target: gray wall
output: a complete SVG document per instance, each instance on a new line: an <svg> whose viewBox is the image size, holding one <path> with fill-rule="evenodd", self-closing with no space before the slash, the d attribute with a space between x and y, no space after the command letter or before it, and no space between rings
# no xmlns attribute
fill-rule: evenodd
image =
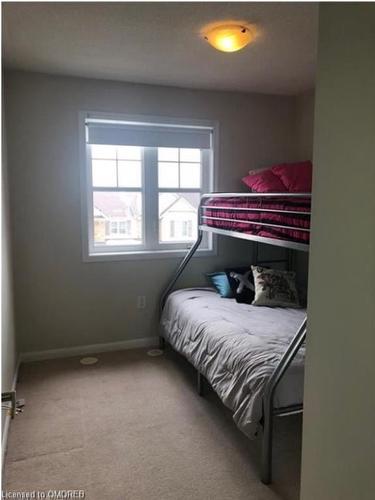
<svg viewBox="0 0 375 500"><path fill-rule="evenodd" d="M312 159L313 155L313 140L314 118L314 92L312 91L300 95L296 97L296 138L297 152L299 159L303 160Z"/></svg>
<svg viewBox="0 0 375 500"><path fill-rule="evenodd" d="M7 164L7 157L4 124L3 122L2 153L2 231L2 326L1 342L2 352L2 369L1 378L2 392L11 391L16 367L17 359L17 355L15 333L15 325L13 299L13 289L12 266L9 215L9 206Z"/></svg>
<svg viewBox="0 0 375 500"><path fill-rule="evenodd" d="M295 98L234 93L198 91L85 79L59 77L21 72L9 72L5 79L12 211L14 245L17 328L21 352L125 340L156 335L156 306L160 292L177 263L178 259L89 263L82 263L81 240L78 122L78 111L85 110L162 115L220 121L220 145L217 190L242 190L240 179L249 169L275 162L298 159L295 134ZM203 272L229 265L248 262L251 251L250 244L224 239L219 241L219 255L214 258L196 258L181 282L181 286L199 284L203 279ZM147 310L136 310L136 295L147 295Z"/></svg>
<svg viewBox="0 0 375 500"><path fill-rule="evenodd" d="M375 306L375 159L374 155L375 121L375 4L360 4L321 3L320 8L320 25L315 120L313 202L313 228L310 259L309 296L309 328L305 382L305 400L302 473L302 500L373 500L375 492L374 466L375 462Z"/></svg>

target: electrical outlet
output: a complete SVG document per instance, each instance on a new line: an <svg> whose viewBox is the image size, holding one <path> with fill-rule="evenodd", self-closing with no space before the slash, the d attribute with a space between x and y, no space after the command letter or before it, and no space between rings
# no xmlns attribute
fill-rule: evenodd
<svg viewBox="0 0 375 500"><path fill-rule="evenodd" d="M145 309L146 305L146 296L142 295L143 296L137 296L137 308L140 309Z"/></svg>

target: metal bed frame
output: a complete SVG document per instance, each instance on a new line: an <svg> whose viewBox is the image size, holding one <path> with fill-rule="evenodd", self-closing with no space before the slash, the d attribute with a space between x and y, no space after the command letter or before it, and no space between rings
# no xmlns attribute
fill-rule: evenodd
<svg viewBox="0 0 375 500"><path fill-rule="evenodd" d="M287 262L290 269L293 257L292 250L308 252L309 248L308 244L273 238L268 238L255 235L217 228L203 224L205 219L219 219L203 215L203 208L218 209L237 209L232 207L223 207L204 205L203 201L207 198L246 197L260 199L274 197L299 198L311 198L311 193L208 193L202 195L198 209L198 238L188 251L174 273L169 283L163 292L160 300L159 313L161 317L167 298L172 291L176 283L202 242L203 234L205 232L243 239L256 242L254 261L258 264L276 262ZM276 416L285 416L302 412L304 408L302 404L279 408L275 408L274 403L275 390L306 338L307 326L307 319L305 319L299 328L279 362L266 385L263 400L263 414L262 423L263 427L261 473L261 481L265 484L270 484L272 480L273 423ZM262 243L282 247L288 250L288 259L259 261L259 254L258 243ZM310 212L298 212L286 210L278 210L258 208L236 208L251 213L257 211L279 213L294 213L310 215ZM255 221L245 221L241 219L240 222L247 222L254 225L263 225L287 229L308 231L310 230L276 224L266 224ZM202 396L204 380L203 376L197 369L197 393ZM165 348L165 340L160 330L159 342L161 350ZM221 218L220 220L232 222L237 219Z"/></svg>

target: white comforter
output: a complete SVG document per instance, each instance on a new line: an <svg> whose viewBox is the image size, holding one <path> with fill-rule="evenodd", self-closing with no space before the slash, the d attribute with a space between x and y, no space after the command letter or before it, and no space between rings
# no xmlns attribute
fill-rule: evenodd
<svg viewBox="0 0 375 500"><path fill-rule="evenodd" d="M306 311L302 309L260 307L237 303L234 299L223 299L212 289L206 288L177 290L168 297L161 321L162 335L177 351L185 356L208 380L225 405L234 412L233 418L237 425L247 436L252 437L256 435L262 414L262 398L267 381L295 333L305 318ZM280 383L275 396L275 407L283 407L303 402L303 371L305 350L303 346Z"/></svg>

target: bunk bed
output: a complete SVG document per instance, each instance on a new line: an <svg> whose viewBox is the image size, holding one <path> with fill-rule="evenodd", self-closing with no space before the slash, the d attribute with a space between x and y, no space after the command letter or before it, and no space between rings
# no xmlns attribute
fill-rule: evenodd
<svg viewBox="0 0 375 500"><path fill-rule="evenodd" d="M178 279L199 247L205 232L255 242L255 251L254 264L260 265L283 262L291 269L294 251L308 252L309 246L311 193L210 193L202 195L198 209L198 234L197 239L179 265L163 293L160 302L160 347L164 348L166 340L179 352L192 362L197 370L197 383L198 393L202 396L203 384L206 377L226 405L231 407L220 392L219 385L215 385L218 373L218 363L228 364L228 352L230 353L230 336L225 337L225 333L214 328L224 328L207 312L217 307L223 320L228 322L229 316L225 314L222 300L208 289L198 289L182 290L172 293ZM249 414L243 406L249 405L259 418L259 423L263 429L261 479L263 483L268 484L272 481L272 463L273 421L275 416L285 416L303 411L301 391L295 401L290 395L283 398L280 389L286 387L289 383L287 370L292 364L303 369L304 356L300 352L306 339L307 320L305 311L288 312L278 316L276 309L248 306L253 308L252 318L258 318L258 328L263 316L265 337L271 326L277 324L283 340L270 338L270 343L279 344L273 355L262 356L262 345L255 345L245 339L248 335L233 337L237 351L252 354L251 349L256 349L257 369L262 383L257 385L257 397L242 398L238 395L243 392L242 387L230 387L231 398L242 403L240 415L236 421L236 412L233 417L240 429L248 435L256 432L255 428L241 427L239 420L245 415L245 421L249 421ZM225 356L217 359L215 371L206 372L196 353L187 352L179 333L171 334L166 326L167 321L174 316L186 319L185 323L191 323L192 333L198 340L203 323L212 329L211 346L220 338L220 349L225 345ZM287 256L281 259L263 261L259 259L258 243L286 248ZM199 356L207 355L207 345L198 347L194 344L193 349L202 351ZM248 370L248 365L240 366L241 376ZM242 383L247 386L251 385L245 375ZM288 329L282 319L286 314L289 325ZM248 331L254 327L249 315ZM193 323L196 316L198 317L195 332ZM192 299L197 299L192 308ZM299 379L302 370L293 370L299 373ZM289 375L291 385L295 384ZM238 355L233 357L238 362Z"/></svg>

